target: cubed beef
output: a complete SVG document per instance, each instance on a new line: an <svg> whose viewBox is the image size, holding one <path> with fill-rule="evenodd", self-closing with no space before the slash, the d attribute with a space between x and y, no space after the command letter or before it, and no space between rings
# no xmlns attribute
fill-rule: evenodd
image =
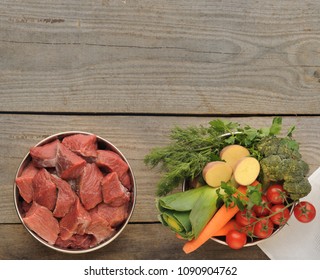
<svg viewBox="0 0 320 280"><path fill-rule="evenodd" d="M56 242L60 229L59 224L56 218L54 218L52 212L45 207L40 205L35 202L34 201L30 209L26 214L26 215L23 219L24 222L29 229L33 231L42 238L52 245Z"/></svg>
<svg viewBox="0 0 320 280"><path fill-rule="evenodd" d="M130 200L130 193L121 183L116 172L111 172L104 177L101 182L102 190L103 201L107 204L114 207L116 206L120 206Z"/></svg>
<svg viewBox="0 0 320 280"><path fill-rule="evenodd" d="M98 156L96 160L96 162L98 166L106 169L110 172L116 172L120 179L127 172L129 167L128 166L126 162L116 153L112 151L108 150L98 150Z"/></svg>
<svg viewBox="0 0 320 280"><path fill-rule="evenodd" d="M84 207L88 210L93 208L102 201L102 193L101 186L100 184L103 177L102 173L95 163L88 163L83 170L82 174L80 176L78 184L79 192L79 196L82 203Z"/></svg>
<svg viewBox="0 0 320 280"><path fill-rule="evenodd" d="M51 142L41 146L33 147L30 150L30 154L32 158L32 160L35 166L40 167L55 167L56 163L57 151L59 140L55 140Z"/></svg>
<svg viewBox="0 0 320 280"><path fill-rule="evenodd" d="M27 203L27 202L23 200L18 206L22 217L24 217L27 212L28 212L32 205L32 201L31 203Z"/></svg>
<svg viewBox="0 0 320 280"><path fill-rule="evenodd" d="M124 187L126 187L130 192L132 189L132 184L131 179L129 173L130 172L125 172L119 179Z"/></svg>
<svg viewBox="0 0 320 280"><path fill-rule="evenodd" d="M56 203L57 197L57 191L55 183L52 182L52 175L44 168L43 168L38 171L38 173L34 176L33 181L33 200L39 204L46 207L50 210L52 211L54 208Z"/></svg>
<svg viewBox="0 0 320 280"><path fill-rule="evenodd" d="M57 155L57 159L56 168L58 176L65 180L78 178L87 162L82 158L71 151L67 148L61 143L59 143L58 146Z"/></svg>
<svg viewBox="0 0 320 280"><path fill-rule="evenodd" d="M75 203L68 213L60 220L60 236L62 240L66 240L70 239L72 235L76 234L80 234L80 235L84 234L86 229L89 225L91 221L91 219L90 215L84 208L81 203L79 199L77 198Z"/></svg>
<svg viewBox="0 0 320 280"><path fill-rule="evenodd" d="M16 178L16 183L19 190L19 192L21 196L26 202L30 203L33 199L33 191L32 180L39 170L40 169L36 168L32 162L30 162L23 171L21 175L20 176Z"/></svg>
<svg viewBox="0 0 320 280"><path fill-rule="evenodd" d="M86 234L82 235L76 234L74 235L72 235L69 239L65 240L62 240L59 236L58 239L56 241L55 245L58 247L65 249L86 249L90 248L92 243L94 242L94 238L92 235Z"/></svg>
<svg viewBox="0 0 320 280"><path fill-rule="evenodd" d="M76 199L76 195L69 183L64 180L56 176L52 175L52 181L56 186L58 193L55 207L53 213L55 217L60 218L64 217L70 210L70 209L73 205L74 204Z"/></svg>
<svg viewBox="0 0 320 280"><path fill-rule="evenodd" d="M97 207L96 206L98 214L106 220L110 225L110 226L114 228L118 226L124 222L127 218L129 213L128 212L129 205L128 203L124 203L124 204L118 207L112 207L104 203L100 203Z"/></svg>
<svg viewBox="0 0 320 280"><path fill-rule="evenodd" d="M103 219L93 208L93 211L90 211L91 218L91 222L89 226L87 227L86 231L88 234L92 234L96 239L97 240L97 244L104 240L111 237L115 232L115 231L105 219Z"/></svg>
<svg viewBox="0 0 320 280"><path fill-rule="evenodd" d="M96 136L94 135L74 134L75 135L66 136L62 141L62 142L67 148L81 156L88 157L97 157L97 147Z"/></svg>

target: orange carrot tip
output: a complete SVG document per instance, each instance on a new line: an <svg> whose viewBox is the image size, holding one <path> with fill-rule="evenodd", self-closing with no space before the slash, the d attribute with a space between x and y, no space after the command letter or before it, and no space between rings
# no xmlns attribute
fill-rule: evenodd
<svg viewBox="0 0 320 280"><path fill-rule="evenodd" d="M254 182L249 185L252 186L256 186L260 184L261 183L257 180L254 181Z"/></svg>
<svg viewBox="0 0 320 280"><path fill-rule="evenodd" d="M185 238L184 238L180 235L177 233L175 233L176 237L181 240L185 240Z"/></svg>

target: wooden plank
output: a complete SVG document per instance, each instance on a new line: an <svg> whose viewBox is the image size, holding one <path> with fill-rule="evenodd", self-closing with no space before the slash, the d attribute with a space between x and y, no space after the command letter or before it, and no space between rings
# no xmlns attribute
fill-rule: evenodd
<svg viewBox="0 0 320 280"><path fill-rule="evenodd" d="M0 1L0 20L1 24L0 43L1 58L0 69L0 110L5 112L26 111L42 112L141 113L182 114L318 114L320 103L320 84L319 35L320 27L319 22L320 4L318 0L300 1L268 1L262 8L260 3L254 0L204 1L154 1L142 0L133 2L123 1L56 1L52 3L32 1L5 1Z"/></svg>
<svg viewBox="0 0 320 280"><path fill-rule="evenodd" d="M57 252L43 245L36 240L20 225L1 225L0 226L0 259L4 260L8 259L23 260L35 259L36 260L60 260L64 259L69 260L119 260L123 259L130 260L150 260L155 259L164 260L211 259L239 260L244 259L269 259L257 246L245 248L241 250L234 250L230 249L226 246L219 244L213 241L209 241L195 252L187 255L182 251L183 241L177 240L173 234L170 234L166 228L159 224L129 224L115 241L100 249L94 252L84 254L72 255Z"/></svg>
<svg viewBox="0 0 320 280"><path fill-rule="evenodd" d="M173 126L177 125L184 127L191 125L205 125L213 118L203 117L145 117L137 116L133 117L119 116L65 116L35 115L19 115L1 114L0 119L1 132L0 137L0 168L1 172L0 181L1 194L0 201L0 223L19 223L13 204L13 181L18 166L30 147L49 135L68 130L79 130L92 132L111 141L125 154L132 166L136 177L138 194L136 207L131 222L157 222L157 212L154 204L156 185L161 175L157 169L151 170L143 164L144 156L154 147L169 144L168 134ZM292 125L296 125L295 137L301 144L301 151L305 159L310 165L310 173L319 167L320 152L318 147L320 135L320 117L284 117L283 122L283 129L284 133ZM258 127L263 127L271 125L272 117L260 117L258 118L230 118L229 120Z"/></svg>

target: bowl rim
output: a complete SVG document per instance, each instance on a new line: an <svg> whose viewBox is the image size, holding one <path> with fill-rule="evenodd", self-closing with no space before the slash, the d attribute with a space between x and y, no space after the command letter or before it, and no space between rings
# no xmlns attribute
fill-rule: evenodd
<svg viewBox="0 0 320 280"><path fill-rule="evenodd" d="M20 163L15 174L13 185L13 193L15 209L19 219L28 233L41 243L47 247L56 251L64 253L73 254L79 254L92 252L102 248L109 244L117 238L122 232L129 222L133 214L136 205L137 189L135 176L132 167L127 159L124 155L113 143L106 139L96 134L84 131L76 130L60 132L48 136L37 143L32 147L36 147L44 145L56 139L61 139L67 136L76 134L93 135L97 137L97 141L105 144L108 149L115 152L125 161L129 168L129 172L132 183L132 200L130 204L131 208L126 219L117 230L113 236L106 240L93 247L85 249L64 249L50 244L39 236L34 232L30 229L27 226L23 220L18 206L19 192L16 182L16 178L21 175L22 172L25 167L31 160L30 149L27 153L23 158Z"/></svg>

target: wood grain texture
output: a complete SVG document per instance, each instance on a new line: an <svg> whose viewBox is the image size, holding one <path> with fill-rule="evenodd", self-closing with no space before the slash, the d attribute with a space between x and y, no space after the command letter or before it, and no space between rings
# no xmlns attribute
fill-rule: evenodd
<svg viewBox="0 0 320 280"><path fill-rule="evenodd" d="M205 248L203 247L191 254L186 255L182 250L183 242L179 240L165 228L159 224L129 224L116 240L102 248L94 252L83 254L74 255L59 253L43 245L37 241L20 225L2 225L0 227L0 260L14 259L15 260L75 260L120 260L124 259L129 260L172 260L205 259L209 260L220 259L233 260L268 260L267 256L256 246L246 248L236 251L210 240L206 244Z"/></svg>
<svg viewBox="0 0 320 280"><path fill-rule="evenodd" d="M269 259L257 246L235 251L214 242L208 242L207 246L190 255L185 255L181 250L182 244L158 222L155 201L156 185L161 176L158 169L149 169L142 161L152 147L168 145L170 129L175 126L205 125L214 117L219 116L257 127L269 126L274 115L282 115L284 132L292 125L296 125L295 137L300 144L303 156L310 166L310 174L319 167L320 109L320 2L316 0L297 1L213 0L166 0L162 1L140 0L58 0L54 1L26 0L0 0L0 191L0 259L201 259ZM49 135L68 130L80 130L94 133L109 140L124 153L134 170L137 184L137 203L128 227L115 242L94 253L75 256L56 253L35 241L24 229L16 213L13 200L13 182L18 166L30 147Z"/></svg>
<svg viewBox="0 0 320 280"><path fill-rule="evenodd" d="M161 175L157 169L150 169L144 165L143 158L154 147L163 146L169 143L169 135L171 128L177 125L183 127L191 125L207 125L212 118L204 117L145 117L137 116L133 117L121 116L78 116L12 115L0 115L0 126L2 130L0 137L0 168L1 172L0 181L1 194L0 199L0 223L19 223L13 204L13 182L18 166L30 147L49 135L68 130L78 130L91 132L107 139L117 146L125 155L132 166L136 179L138 196L135 210L131 222L158 222L155 202L156 185ZM283 133L292 125L296 125L295 137L300 143L301 152L310 166L310 173L319 167L320 152L318 148L320 135L320 117L288 117L283 119ZM259 118L228 118L231 120L256 127L265 127L271 125L272 117L261 117Z"/></svg>
<svg viewBox="0 0 320 280"><path fill-rule="evenodd" d="M143 0L137 1L83 1L14 1L0 0L0 112L57 112L189 114L318 114L320 103L320 55L320 18L320 2L316 0L302 1L259 1L247 0L210 1L206 0L154 1Z"/></svg>

